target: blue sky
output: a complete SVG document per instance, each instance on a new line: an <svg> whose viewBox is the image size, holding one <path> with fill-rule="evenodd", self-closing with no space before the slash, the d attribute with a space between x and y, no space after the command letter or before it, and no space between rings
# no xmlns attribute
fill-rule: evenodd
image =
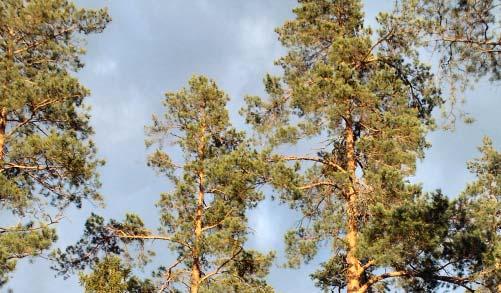
<svg viewBox="0 0 501 293"><path fill-rule="evenodd" d="M243 104L243 97L248 94L263 95L262 77L268 72L277 72L272 62L285 53L273 30L292 16L291 10L296 2L292 0L110 0L78 0L79 5L86 7L109 7L113 20L104 33L90 37L87 44L86 66L78 75L83 83L93 92L88 102L92 107L92 121L96 131L95 139L101 155L108 163L101 171L103 185L102 192L106 199L107 208L103 210L88 204L83 210L68 210L66 218L59 227L60 240L57 245L63 247L76 241L81 235L84 221L92 211L109 217L121 219L126 212L134 212L140 215L151 228L156 226L158 213L154 205L161 192L169 190L170 186L166 179L157 177L145 164L144 125L149 123L151 114L160 112L164 92L181 88L193 73L206 74L216 80L221 88L228 92L232 98L229 107L234 125L244 127L242 118L238 116L238 110ZM485 134L491 136L499 149L501 141L500 125L501 87L482 81L474 91L467 93L467 102L463 107L478 120L474 125L458 124L454 132L436 131L428 136L434 146L428 151L426 159L420 163L415 180L423 183L426 190L442 188L447 195L456 195L472 177L466 172L465 162L477 155L476 148ZM266 200L248 216L254 231L248 245L264 250L275 250L283 256L283 233L295 223L287 207ZM82 292L77 279L54 279L47 262L37 260L33 263L25 261L20 263L10 282L3 288L25 293ZM312 265L296 270L286 270L274 267L268 279L279 292L319 292L307 275L314 270L315 264L326 259L326 252L322 252ZM367 1L366 12L369 25L378 12L391 6L392 1ZM158 258L168 264L171 258L165 246ZM301 147L295 147L288 151L293 152Z"/></svg>

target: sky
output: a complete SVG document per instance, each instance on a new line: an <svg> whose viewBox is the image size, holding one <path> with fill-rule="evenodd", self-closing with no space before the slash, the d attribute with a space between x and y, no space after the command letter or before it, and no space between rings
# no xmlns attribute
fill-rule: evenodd
<svg viewBox="0 0 501 293"><path fill-rule="evenodd" d="M58 248L77 242L82 233L85 220L92 211L110 218L122 219L126 212L138 213L152 229L157 225L158 212L154 206L161 193L170 189L167 179L159 177L146 166L145 158L148 152L144 145L144 126L150 124L152 113L161 113L163 94L183 87L192 74L205 74L217 81L218 85L231 96L229 108L233 124L238 128L244 128L243 118L238 115L245 95L264 95L262 80L267 72L279 72L272 62L285 53L273 30L292 17L291 9L296 5L294 0L78 0L81 7L108 7L113 20L102 34L92 35L87 42L87 53L84 59L86 67L77 74L81 82L93 92L88 101L92 108L92 123L96 130L95 140L99 149L99 155L108 162L100 171L103 184L102 191L106 201L106 210L88 204L81 210L68 210L65 218L58 228L59 237ZM472 91L467 93L467 102L463 108L477 119L473 125L457 124L455 131L435 131L428 136L433 146L419 165L414 181L423 182L424 189L430 191L440 188L451 197L458 194L472 177L466 170L465 162L479 155L476 149L484 135L492 137L497 148L501 145L500 125L501 87L483 81ZM286 206L266 200L248 215L254 232L247 245L264 251L276 250L279 256L277 264L273 267L268 280L278 292L320 292L308 276L319 263L326 260L327 252L323 250L312 264L297 270L286 270L278 267L283 261L283 233L294 225L294 218ZM22 293L84 292L75 277L66 280L55 278L49 263L38 259L33 262L21 261L9 283L2 289ZM377 12L390 8L392 0L382 1L367 1L365 8L368 25L372 23ZM163 246L157 259L168 265L173 258ZM292 147L289 152L297 151L300 147Z"/></svg>

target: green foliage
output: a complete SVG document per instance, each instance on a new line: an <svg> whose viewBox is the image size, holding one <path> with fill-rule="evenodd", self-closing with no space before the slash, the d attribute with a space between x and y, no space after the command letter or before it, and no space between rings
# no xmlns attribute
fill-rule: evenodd
<svg viewBox="0 0 501 293"><path fill-rule="evenodd" d="M243 133L231 127L226 106L229 97L218 88L214 81L202 76L194 76L189 82L189 86L178 91L167 93L164 103L165 111L163 118L154 117L153 125L148 128L147 146L157 146L148 159L148 165L171 180L174 186L171 192L163 193L157 204L160 210L161 226L156 234L147 229L138 215L128 214L123 222L111 221L106 225L103 218L93 215L87 223L84 237L75 245L68 247L65 252L58 252L59 265L54 268L65 274L94 265L107 255L121 255L133 260L139 258L127 256L132 244L141 251L148 240L168 241L170 249L176 256L176 262L170 266L163 266L153 275L157 280L157 290L168 292L179 290L185 284L199 288L200 292L218 292L223 288L229 292L272 292L271 288L265 283L264 279L274 257L274 253L264 254L243 248L249 233L246 214L248 209L255 207L264 195L256 188L265 182L261 170L266 168L264 157L253 149ZM165 146L178 146L183 154L183 163L177 163L168 154L170 149ZM139 252L143 263L149 260L150 254Z"/></svg>
<svg viewBox="0 0 501 293"><path fill-rule="evenodd" d="M28 256L34 256L49 248L51 243L56 239L54 231L46 226L57 223L47 214L59 211L72 204L80 208L84 199L97 200L101 198L97 190L100 184L95 170L104 163L96 158L96 149L90 137L93 131L89 124L89 115L83 99L90 93L70 74L83 66L79 58L84 52L81 42L83 35L102 31L110 19L105 10L92 10L80 9L68 0L39 0L33 1L8 0L0 2L0 208L3 214L19 223L29 223L11 227L1 227L0 242L2 277L15 268L15 260Z"/></svg>
<svg viewBox="0 0 501 293"><path fill-rule="evenodd" d="M464 1L454 0L439 1L435 0L404 0L398 2L393 12L386 15L388 28L404 30L408 34L404 41L416 40L419 45L433 48L440 58L440 66L444 73L452 79L456 78L463 82L468 82L467 78L489 76L492 81L501 79L500 60L501 38L499 34L500 12L500 0L468 0Z"/></svg>
<svg viewBox="0 0 501 293"><path fill-rule="evenodd" d="M479 281L493 292L500 290L501 278L501 153L493 147L492 140L486 137L479 149L483 156L468 163L468 169L476 176L477 180L469 184L465 190L455 202L456 212L464 222L456 237L455 245L456 259L458 259L463 255L467 255L470 261L466 263L463 269L472 274L472 279Z"/></svg>
<svg viewBox="0 0 501 293"><path fill-rule="evenodd" d="M88 274L80 273L80 281L85 288L85 293L120 293L124 292L135 293L151 293L156 292L152 283L148 280L144 281L139 280L137 277L131 277L131 268L122 264L120 258L116 256L108 256L96 264L94 270Z"/></svg>
<svg viewBox="0 0 501 293"><path fill-rule="evenodd" d="M377 15L378 30L365 26L362 2L355 0L300 0L294 11L295 17L276 31L288 53L276 62L284 70L281 77L266 75L264 82L269 99L252 96L246 98L247 106L242 112L259 133L269 138L262 152L257 152L244 134L231 127L226 106L229 98L211 79L195 75L184 89L166 94L164 116L153 118L153 125L147 128L147 146L155 148L148 159L148 165L171 180L174 189L162 194L158 204L161 225L157 232L150 231L137 214L127 214L124 221L109 220L93 215L87 221L83 238L75 245L53 255L59 262L53 267L64 275L89 268L93 271L79 275L88 292L179 292L184 284L194 292L274 292L264 281L275 255L244 249L249 234L247 212L264 198L258 187L270 183L279 199L304 215L298 226L285 235L288 266L295 267L314 258L322 244L331 245L332 254L312 276L318 286L326 291L346 288L358 292L391 291L400 288L410 292L432 292L444 287L499 291L501 254L500 155L487 138L481 150L484 156L467 166L477 177L458 198L451 200L440 192L424 193L419 185L408 182L428 145L424 136L435 126L432 111L445 103L431 67L420 60L419 49L434 45L439 53L440 67L452 86L469 84L470 77L500 79L499 37L496 33L499 5L496 1L416 0L398 1L394 12ZM44 195L51 206L61 209L73 202L79 207L84 198L99 199L95 170L102 162L96 159L83 99L88 93L67 71L81 67L78 57L81 52L72 32L88 33L102 30L109 19L104 11L78 10L66 1L8 1L2 4L2 52L0 84L4 84L6 98L0 102L0 132L2 144L0 191L2 206L21 216L28 214L38 195ZM0 233L0 263L6 272L14 269L16 258L33 255L49 247L55 239L54 231L43 225L28 224ZM132 265L145 265L154 255L143 248L149 240L167 241L177 260L172 265L160 267L153 275L154 282L132 276ZM41 30L33 29L32 43L16 43L12 28L30 18L39 18L52 24ZM303 142L312 146L312 152L298 155L278 154L275 147ZM181 150L182 158L169 156L176 147ZM49 5L60 8L40 14ZM22 237L13 237L16 228ZM350 285L354 279L361 284Z"/></svg>
<svg viewBox="0 0 501 293"><path fill-rule="evenodd" d="M284 71L283 77L266 76L264 83L270 99L247 97L247 107L242 111L257 131L267 136L271 146L312 141L316 154L287 155L271 154L269 160L275 163L267 171L268 180L280 194L281 199L302 212L303 218L297 228L285 235L290 266L296 267L303 261L311 261L322 243L332 244L332 255L313 276L319 286L326 290L347 287L347 276L359 273L360 290L387 290L398 287L416 290L431 290L443 285L466 286L474 281L463 274L482 271L484 267L458 247L459 227L469 233L477 229L464 223L458 223L455 217L462 209L439 193L427 195L422 193L420 186L409 183L408 177L414 175L416 160L422 158L424 149L428 147L425 137L428 130L434 127L432 110L444 103L430 67L420 61L418 50L424 43L418 27L413 32L396 26L396 15L380 14L377 19L380 26L377 32L365 27L361 2L352 0L300 0L294 11L296 17L277 30L281 42L288 50L288 54L277 61ZM454 263L454 276L443 276L447 262ZM490 238L485 234L476 238L477 243L491 243ZM496 249L490 247L472 251L476 256ZM389 281L397 277L404 281L390 285ZM286 164L290 161L302 162L300 167ZM408 21L419 21L403 16ZM381 274L382 269L390 272ZM485 213L492 215L492 209Z"/></svg>
<svg viewBox="0 0 501 293"><path fill-rule="evenodd" d="M149 164L160 172L167 173L175 185L173 192L163 193L157 205L161 210L162 232L171 235L172 241L171 249L177 252L179 259L185 259L184 263L187 268L191 267L195 261L200 261L202 274L214 274L214 280L208 280L206 285L201 288L210 288L212 282L217 284L220 278L237 286L266 287L261 281L274 255L264 255L242 249L248 233L246 210L255 206L262 198L262 194L255 187L261 183L261 178L255 170L263 167L258 153L252 150L243 133L237 131L231 127L226 107L228 96L218 89L215 82L201 76L195 76L189 82L189 87L176 92L167 93L164 104L166 109L164 120L154 119L154 124L149 130L149 143L160 142L166 138L172 139L182 149L185 160L181 174L176 175L175 165L164 150L157 148L150 158ZM203 208L202 222L202 234L198 240L194 234L197 211ZM190 257L194 251L199 253L199 260ZM179 269L178 281L183 277L183 269ZM190 245L178 245L183 242Z"/></svg>
<svg viewBox="0 0 501 293"><path fill-rule="evenodd" d="M150 158L149 164L161 173L166 173L173 181L175 188L172 192L162 194L161 198L157 205L161 210L162 232L170 235L173 239L171 249L178 253L178 259L186 259L184 263L188 269L193 265L193 251L199 251L203 274L218 272L213 276L217 279L223 270L228 277L222 277L224 281L247 286L254 282L253 275L259 279L264 277L263 270L269 265L272 255L262 256L256 252L244 251L243 246L248 233L246 210L253 207L262 199L262 195L255 187L259 184L261 179L255 170L262 167L259 155L251 149L243 133L231 128L226 107L227 95L217 88L216 83L201 76L195 76L189 82L189 87L176 92L167 93L164 105L166 109L163 121L155 117L153 126L149 130L148 144L156 142L162 143L166 138L172 140L182 149L185 160L182 170L182 174L176 173L175 165L164 150L157 148ZM199 240L194 234L196 217L199 206L200 192L204 193L203 204L202 228L203 232ZM190 245L179 245L184 242Z"/></svg>
<svg viewBox="0 0 501 293"><path fill-rule="evenodd" d="M437 64L438 77L449 95L447 99L447 107L443 109L443 115L447 122L446 127L454 127L457 113L467 123L473 122L473 118L463 111L458 103L465 102L464 92L472 87L481 77L486 77L493 82L501 80L501 41L500 28L501 2L497 0L403 0L395 2L395 9L390 13L382 13L380 17L382 28L387 34L396 31L401 32L399 42L432 51L433 62Z"/></svg>
<svg viewBox="0 0 501 293"><path fill-rule="evenodd" d="M26 225L19 225L6 228L0 228L0 286L5 284L8 280L8 273L15 269L17 260L28 257L36 256L50 247L53 242L57 240L57 238L54 230L46 226L39 227L35 227L33 223L30 223Z"/></svg>
<svg viewBox="0 0 501 293"><path fill-rule="evenodd" d="M469 163L468 168L477 175L477 180L467 186L466 191L456 199L450 200L439 192L427 195L418 195L401 206L386 208L376 207L374 220L365 228L363 246L364 257L379 257L378 261L386 266L407 271L412 277L401 283L407 290L418 291L433 291L441 285L440 280L470 289L489 289L495 293L500 280L501 238L499 231L501 223L499 198L501 193L499 189L501 158L500 153L493 149L491 141L486 138L481 149L483 157ZM455 278L446 272L454 272Z"/></svg>
<svg viewBox="0 0 501 293"><path fill-rule="evenodd" d="M274 292L273 288L266 283L265 279L268 274L271 265L274 258L273 254L264 255L256 251L248 250L243 252L225 269L229 272L209 282L201 288L200 292L207 293L229 292L240 293L270 293Z"/></svg>
<svg viewBox="0 0 501 293"><path fill-rule="evenodd" d="M300 139L319 138L327 142L319 146L316 156L285 157L285 160L311 161L295 174L271 183L282 190L282 199L302 211L308 224L286 235L291 265L298 265L300 255L309 261L315 254L319 243L325 240L333 242L334 259L344 254L345 245L342 240L346 232L346 198L343 192L352 179L347 171L347 151L345 134L348 130L354 135L357 166L363 174L357 179L359 224L364 225L371 216L371 208L376 202L385 206L401 202L417 188L406 184L404 178L414 173L416 159L422 157L426 144L424 137L428 125L434 125L430 114L434 106L441 103L440 93L433 82L429 67L419 62L415 51L383 35L375 34L363 25L363 14L360 1L299 1L300 5L293 10L297 17L277 30L281 41L289 50L288 54L276 62L285 70L283 78L267 76L264 81L271 101L266 102L256 97L248 97L247 120L269 136L271 143L295 143ZM274 161L280 161L279 155Z"/></svg>
<svg viewBox="0 0 501 293"><path fill-rule="evenodd" d="M60 274L66 277L75 271L79 271L83 270L87 267L99 262L101 258L107 255L119 254L124 253L123 247L121 247L119 242L108 227L114 227L119 225L115 220L108 224L105 222L104 218L95 214L91 214L85 224L83 237L74 245L68 246L64 252L58 249L54 251L52 257L56 261L52 268ZM104 252L104 255L100 255L100 252Z"/></svg>

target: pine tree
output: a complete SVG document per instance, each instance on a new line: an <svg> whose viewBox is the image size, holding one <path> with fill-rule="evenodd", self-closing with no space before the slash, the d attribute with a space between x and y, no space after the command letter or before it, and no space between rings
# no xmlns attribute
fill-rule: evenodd
<svg viewBox="0 0 501 293"><path fill-rule="evenodd" d="M422 213L409 213L404 219L409 227L420 224L435 204L446 210L449 204L440 193L424 195L418 185L410 184L408 178L414 174L416 160L421 158L426 147L425 134L433 125L432 110L443 102L429 67L421 63L413 42L402 41L408 32L388 28L385 24L389 15L383 14L377 18L382 28L376 33L365 27L361 2L354 0L300 0L294 11L296 17L277 30L282 44L289 50L288 54L276 62L285 70L282 78L267 76L264 83L271 99L264 101L258 97L248 97L245 112L248 120L275 145L309 141L315 146L316 154L287 155L278 153L269 159L282 169L286 168L284 163L290 161L302 162L279 175L273 174L271 182L281 194L281 199L301 211L303 216L299 226L285 235L290 266L298 266L302 260L311 261L322 242L332 246L332 256L314 276L319 286L327 290L334 288L347 288L348 292L366 292L385 287L389 280L424 280L430 287L447 284L462 286L466 283L459 277L449 277L441 266L443 258L429 267L420 264L428 258L419 253L429 250L426 242L419 239L436 240L441 230L425 229L432 225L448 227L448 218L435 218L413 233L381 228L395 213L409 205L422 205ZM392 233L399 236L399 242L383 242L393 237Z"/></svg>
<svg viewBox="0 0 501 293"><path fill-rule="evenodd" d="M189 82L189 86L178 91L166 93L164 118L154 118L154 124L148 128L148 146L158 146L149 158L149 165L170 179L174 186L174 190L163 194L157 205L161 212L161 226L157 234L147 230L139 217L131 214L121 223L114 221L105 226L103 219L95 216L88 222L85 237L76 245L59 255L61 265L58 269L64 272L73 268L82 269L87 265L95 266L100 257L93 257L99 249L108 254L123 254L125 245L137 243L141 245L150 240L166 241L176 256L176 261L170 266L161 267L155 275L160 277L159 291L174 292L184 284L193 292L271 292L272 290L263 280L274 257L271 253L266 255L243 248L249 232L246 215L247 210L254 207L263 197L256 187L264 182L258 170L264 166L259 154L252 149L244 134L231 127L226 106L229 97L216 86L215 82L202 76L194 76ZM166 144L179 146L184 159L181 165L167 154Z"/></svg>
<svg viewBox="0 0 501 293"><path fill-rule="evenodd" d="M463 193L451 200L438 191L432 194L420 195L404 205L391 209L379 209L375 215L376 219L365 235L366 249L371 253L377 253L377 250L390 248L401 271L387 273L387 275L398 274L406 277L398 284L410 292L432 292L442 281L458 285L471 292L499 292L501 280L501 232L501 209L500 200L501 190L499 190L501 161L500 153L494 149L491 140L486 138L480 150L484 156L469 163L467 168L476 175L477 180L469 184ZM446 273L442 275L436 275L441 271Z"/></svg>
<svg viewBox="0 0 501 293"><path fill-rule="evenodd" d="M96 150L90 137L92 133L88 112L83 103L89 92L70 74L83 66L79 58L84 52L80 40L83 35L102 31L110 19L106 11L80 9L67 0L4 0L0 4L0 205L4 219L16 225L10 226L6 223L0 227L0 285L6 282L10 271L15 270L16 260L39 254L48 248L57 238L54 229L48 226L55 223L61 218L52 216L71 204L81 207L83 199L99 199L96 168L103 163L96 158Z"/></svg>
<svg viewBox="0 0 501 293"><path fill-rule="evenodd" d="M460 259L465 254L469 257L462 260L464 276L471 283L478 283L494 292L501 292L501 152L495 149L491 138L485 137L482 145L479 149L483 156L468 163L468 170L476 176L476 180L468 185L463 193L454 201L455 205L454 215L461 215L462 225L455 225L463 228L455 235L456 259Z"/></svg>

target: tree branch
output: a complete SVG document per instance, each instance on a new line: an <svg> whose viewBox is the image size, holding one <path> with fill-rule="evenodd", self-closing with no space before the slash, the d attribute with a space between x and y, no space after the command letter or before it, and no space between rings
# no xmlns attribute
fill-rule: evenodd
<svg viewBox="0 0 501 293"><path fill-rule="evenodd" d="M140 240L138 239L151 240L160 240L173 242L179 244L188 248L191 249L190 245L182 241L177 240L171 237L164 235L154 235L150 234L146 235L134 235L128 234L122 230L118 229L111 228L109 228L117 237L121 238L132 239Z"/></svg>
<svg viewBox="0 0 501 293"><path fill-rule="evenodd" d="M430 276L428 275L424 276L422 273L418 273L406 271L394 271L396 272L391 272L371 277L360 289L360 292L367 292L371 286L385 279L399 277L411 277L424 278L424 277L433 279L444 282L450 283L455 285L460 286L471 292L474 292L474 290L466 285L471 280L465 276L465 278L449 276L435 275Z"/></svg>
<svg viewBox="0 0 501 293"><path fill-rule="evenodd" d="M311 189L320 186L331 186L339 189L339 187L337 184L327 181L320 181L322 182L317 182L305 185L298 187L300 190Z"/></svg>
<svg viewBox="0 0 501 293"><path fill-rule="evenodd" d="M206 226L202 228L202 232L212 229L222 224L222 223L234 210L232 207L225 215L221 220L214 224Z"/></svg>
<svg viewBox="0 0 501 293"><path fill-rule="evenodd" d="M239 247L239 248L230 258L226 260L215 270L210 273L206 274L200 281L201 284L203 282L212 276L218 274L221 270L224 267L231 261L235 259L235 257L243 251L243 247Z"/></svg>
<svg viewBox="0 0 501 293"><path fill-rule="evenodd" d="M76 29L78 25L73 25L69 27L51 35L45 37L47 37L47 38L37 41L34 42L30 44L26 44L26 47L21 48L13 52L14 55L20 53L25 52L38 46L48 41L48 39L53 39L64 34Z"/></svg>
<svg viewBox="0 0 501 293"><path fill-rule="evenodd" d="M312 161L324 164L333 167L339 171L345 173L346 173L346 170L339 165L333 162L322 159L317 157L303 156L281 156L280 155L279 160L288 161ZM272 159L270 159L270 161L275 161Z"/></svg>
<svg viewBox="0 0 501 293"><path fill-rule="evenodd" d="M58 224L63 217L62 215L58 215L54 220L50 218L50 222L39 226L40 227L30 228L8 228L0 227L0 234L9 233L18 233L33 232L41 230L51 225Z"/></svg>

